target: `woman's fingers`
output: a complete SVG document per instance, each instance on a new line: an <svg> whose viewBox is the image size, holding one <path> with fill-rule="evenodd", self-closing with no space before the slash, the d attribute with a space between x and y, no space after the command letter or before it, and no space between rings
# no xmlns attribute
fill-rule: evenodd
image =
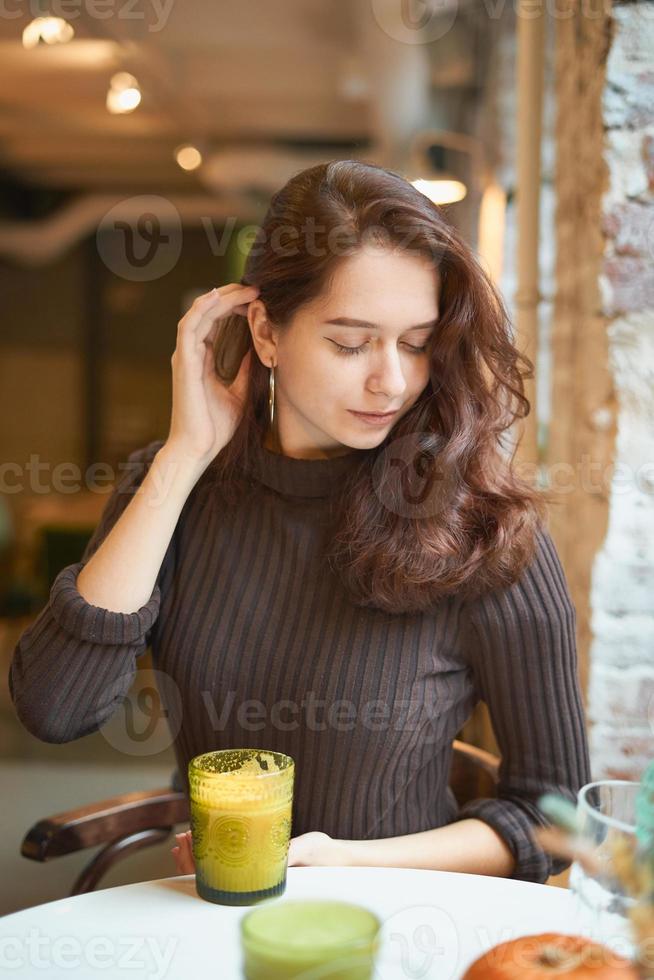
<svg viewBox="0 0 654 980"><path fill-rule="evenodd" d="M217 319L225 316L236 309L244 308L258 296L259 291L257 287L234 284L230 284L196 298L190 309L180 321L178 329L178 341L184 338L188 338L198 342L204 340Z"/></svg>
<svg viewBox="0 0 654 980"><path fill-rule="evenodd" d="M191 831L185 833L176 834L176 838L177 844L171 850L176 866L177 870L179 874L195 874L195 864L192 850Z"/></svg>
<svg viewBox="0 0 654 980"><path fill-rule="evenodd" d="M195 872L195 864L192 846L192 834L189 829L184 836L184 845L186 849L186 856L188 864L192 867L192 871Z"/></svg>
<svg viewBox="0 0 654 980"><path fill-rule="evenodd" d="M201 338L206 346L213 350L220 326L220 321L228 314L214 311L210 311L208 315L209 318L203 326L202 322L198 327L195 335L196 341ZM232 314L236 313L247 317L249 302L235 307L228 312ZM205 328L208 322L208 329Z"/></svg>

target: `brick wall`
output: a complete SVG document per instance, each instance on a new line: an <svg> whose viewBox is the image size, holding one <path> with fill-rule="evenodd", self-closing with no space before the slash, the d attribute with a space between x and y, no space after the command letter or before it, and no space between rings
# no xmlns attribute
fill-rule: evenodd
<svg viewBox="0 0 654 980"><path fill-rule="evenodd" d="M609 181L601 201L602 228L605 238L600 281L602 310L607 319L608 359L615 393L616 431L613 471L609 482L609 511L606 537L594 563L591 594L592 630L588 702L592 729L592 753L596 775L637 779L654 753L654 169L652 151L654 143L654 3L617 3L613 9L612 41L607 58L602 110L605 129L603 155Z"/></svg>
<svg viewBox="0 0 654 980"><path fill-rule="evenodd" d="M593 777L638 778L654 751L654 313L654 212L651 145L654 133L654 3L585 4L568 0L558 6L557 32L556 231L557 257L555 311L552 334L553 408L548 464L559 468L566 479L552 510L553 525L577 608L582 683L586 691Z"/></svg>

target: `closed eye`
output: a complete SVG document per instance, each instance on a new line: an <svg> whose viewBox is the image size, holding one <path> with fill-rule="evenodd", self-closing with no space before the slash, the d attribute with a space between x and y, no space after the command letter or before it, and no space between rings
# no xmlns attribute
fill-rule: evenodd
<svg viewBox="0 0 654 980"><path fill-rule="evenodd" d="M349 347L339 344L332 340L331 342L335 345L338 351L347 355L359 354L365 349L366 344L361 345L358 347ZM427 345L417 347L406 343L405 345L411 353L418 354L425 352L427 349Z"/></svg>

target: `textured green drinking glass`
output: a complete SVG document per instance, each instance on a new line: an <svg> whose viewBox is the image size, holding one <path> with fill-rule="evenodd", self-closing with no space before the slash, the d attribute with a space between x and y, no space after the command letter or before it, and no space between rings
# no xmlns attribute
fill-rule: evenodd
<svg viewBox="0 0 654 980"><path fill-rule="evenodd" d="M193 850L196 867L196 889L201 898L222 905L248 905L284 894L290 837L295 765L292 757L263 749L230 749L209 752L193 758L189 763L190 809Z"/></svg>
<svg viewBox="0 0 654 980"><path fill-rule="evenodd" d="M241 919L240 927L244 977L248 980L371 980L380 944L381 920L373 913L362 906L340 901L319 899L274 902L252 910Z"/></svg>

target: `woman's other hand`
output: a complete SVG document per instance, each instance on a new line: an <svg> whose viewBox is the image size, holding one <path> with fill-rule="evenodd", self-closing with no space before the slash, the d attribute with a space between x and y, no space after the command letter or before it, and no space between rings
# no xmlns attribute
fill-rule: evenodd
<svg viewBox="0 0 654 980"><path fill-rule="evenodd" d="M171 852L175 862L178 875L195 874L195 862L193 856L191 830L176 834L176 843Z"/></svg>
<svg viewBox="0 0 654 980"><path fill-rule="evenodd" d="M288 866L349 866L352 862L346 843L321 832L310 832L291 839L289 846ZM177 844L171 849L178 874L195 874L195 864L193 855L191 830L176 835Z"/></svg>

